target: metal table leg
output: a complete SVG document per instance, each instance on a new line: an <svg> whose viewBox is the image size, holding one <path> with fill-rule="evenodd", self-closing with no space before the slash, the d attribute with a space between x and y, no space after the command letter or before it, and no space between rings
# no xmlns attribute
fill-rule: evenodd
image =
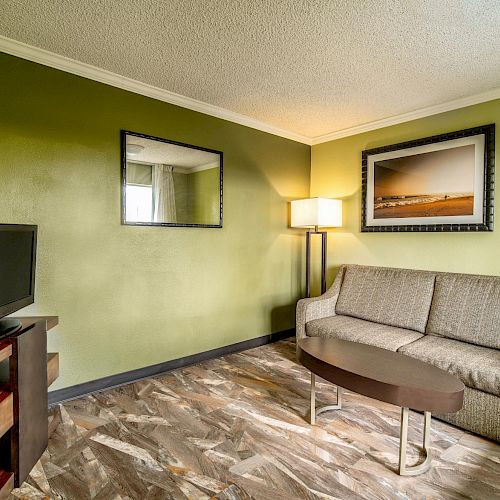
<svg viewBox="0 0 500 500"><path fill-rule="evenodd" d="M334 405L327 405L320 408L316 409L315 402L315 374L311 371L311 381L310 404L310 421L311 425L315 425L316 417L320 414L327 411L341 409L342 405L341 388L337 386L337 403Z"/></svg>
<svg viewBox="0 0 500 500"><path fill-rule="evenodd" d="M406 464L407 435L408 431L408 419L409 409L402 407L401 412L400 439L399 464L399 474L406 476L418 475L426 471L431 467L432 455L430 448L430 436L431 412L424 412L424 424L423 449L426 455L425 459L421 464L409 467Z"/></svg>

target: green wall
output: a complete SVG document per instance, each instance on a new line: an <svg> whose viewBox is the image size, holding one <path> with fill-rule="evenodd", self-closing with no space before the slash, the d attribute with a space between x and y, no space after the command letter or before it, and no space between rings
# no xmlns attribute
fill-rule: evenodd
<svg viewBox="0 0 500 500"><path fill-rule="evenodd" d="M190 189L193 222L199 224L218 224L220 217L220 195L219 191L220 173L220 168L217 167L188 174Z"/></svg>
<svg viewBox="0 0 500 500"><path fill-rule="evenodd" d="M187 174L173 172L175 200L176 216L177 223L189 223L192 219L190 200L190 192Z"/></svg>
<svg viewBox="0 0 500 500"><path fill-rule="evenodd" d="M361 154L362 150L500 121L500 99L469 107L313 146L311 156L311 196L320 196L343 199L344 227L329 232L329 282L333 279L334 272L341 263L355 263L459 272L500 275L500 231L480 233L360 233L361 179ZM498 125L495 157L499 157ZM500 223L497 218L497 228Z"/></svg>
<svg viewBox="0 0 500 500"><path fill-rule="evenodd" d="M61 376L54 389L172 359L293 327L294 311L302 283L302 232L288 229L288 200L308 196L310 183L310 147L249 128L164 103L6 55L0 53L0 222L39 224L39 238L36 303L23 312L60 315L60 326L49 337L49 348L61 353ZM120 225L120 128L224 151L224 229L136 227Z"/></svg>

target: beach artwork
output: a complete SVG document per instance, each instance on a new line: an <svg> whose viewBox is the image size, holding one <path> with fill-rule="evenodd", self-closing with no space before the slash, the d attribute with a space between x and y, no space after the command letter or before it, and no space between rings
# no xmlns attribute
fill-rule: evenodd
<svg viewBox="0 0 500 500"><path fill-rule="evenodd" d="M473 215L474 203L475 146L472 144L455 148L384 160L374 162L374 219Z"/></svg>
<svg viewBox="0 0 500 500"><path fill-rule="evenodd" d="M494 151L495 125L485 125L478 127L362 151L362 181L361 232L424 231L493 231Z"/></svg>

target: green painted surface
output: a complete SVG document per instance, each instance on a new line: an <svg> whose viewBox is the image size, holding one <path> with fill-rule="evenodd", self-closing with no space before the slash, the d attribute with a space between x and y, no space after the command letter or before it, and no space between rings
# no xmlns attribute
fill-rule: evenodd
<svg viewBox="0 0 500 500"><path fill-rule="evenodd" d="M49 348L60 352L61 376L54 389L192 354L293 327L295 303L302 285L303 233L288 229L288 200L308 196L310 177L310 147L288 140L1 54L0 113L0 221L6 223L34 223L39 225L39 242L36 304L22 312L60 315L60 325L49 337ZM165 228L124 226L120 224L120 128L224 151L224 229Z"/></svg>
<svg viewBox="0 0 500 500"><path fill-rule="evenodd" d="M200 224L218 224L220 219L220 168L209 169L191 173L187 176L189 180L191 200L193 223Z"/></svg>
<svg viewBox="0 0 500 500"><path fill-rule="evenodd" d="M179 223L189 223L192 219L192 210L190 202L188 177L186 174L173 172L176 210L176 221Z"/></svg>
<svg viewBox="0 0 500 500"><path fill-rule="evenodd" d="M410 233L391 234L387 233L360 233L361 179L361 154L362 150L496 122L500 122L500 99L485 103L333 141L312 147L311 160L311 196L320 196L344 199L344 228L333 229L329 235L329 283L333 278L334 272L341 263L354 263L471 273L500 275L500 231L480 233ZM496 157L500 158L497 124ZM500 222L497 218L497 228Z"/></svg>

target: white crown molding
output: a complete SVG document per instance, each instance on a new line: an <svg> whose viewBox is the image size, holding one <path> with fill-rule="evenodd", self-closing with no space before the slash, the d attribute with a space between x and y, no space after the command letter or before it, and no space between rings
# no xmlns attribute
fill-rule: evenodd
<svg viewBox="0 0 500 500"><path fill-rule="evenodd" d="M0 51L12 55L89 79L138 94L212 116L298 142L310 145L310 138L287 130L282 129L241 114L187 97L120 75L64 56L42 49L0 35Z"/></svg>
<svg viewBox="0 0 500 500"><path fill-rule="evenodd" d="M426 117L493 100L500 98L500 87L486 92L450 101L440 104L423 108L406 113L344 129L334 132L314 137L310 139L310 145L316 145L346 137L363 133L390 126L399 124Z"/></svg>
<svg viewBox="0 0 500 500"><path fill-rule="evenodd" d="M232 122L285 138L308 145L316 145L338 139L394 125L493 100L500 98L500 87L486 92L382 119L314 137L309 137L286 130L229 110L174 93L85 63L39 48L0 35L0 51L34 62L138 94Z"/></svg>

